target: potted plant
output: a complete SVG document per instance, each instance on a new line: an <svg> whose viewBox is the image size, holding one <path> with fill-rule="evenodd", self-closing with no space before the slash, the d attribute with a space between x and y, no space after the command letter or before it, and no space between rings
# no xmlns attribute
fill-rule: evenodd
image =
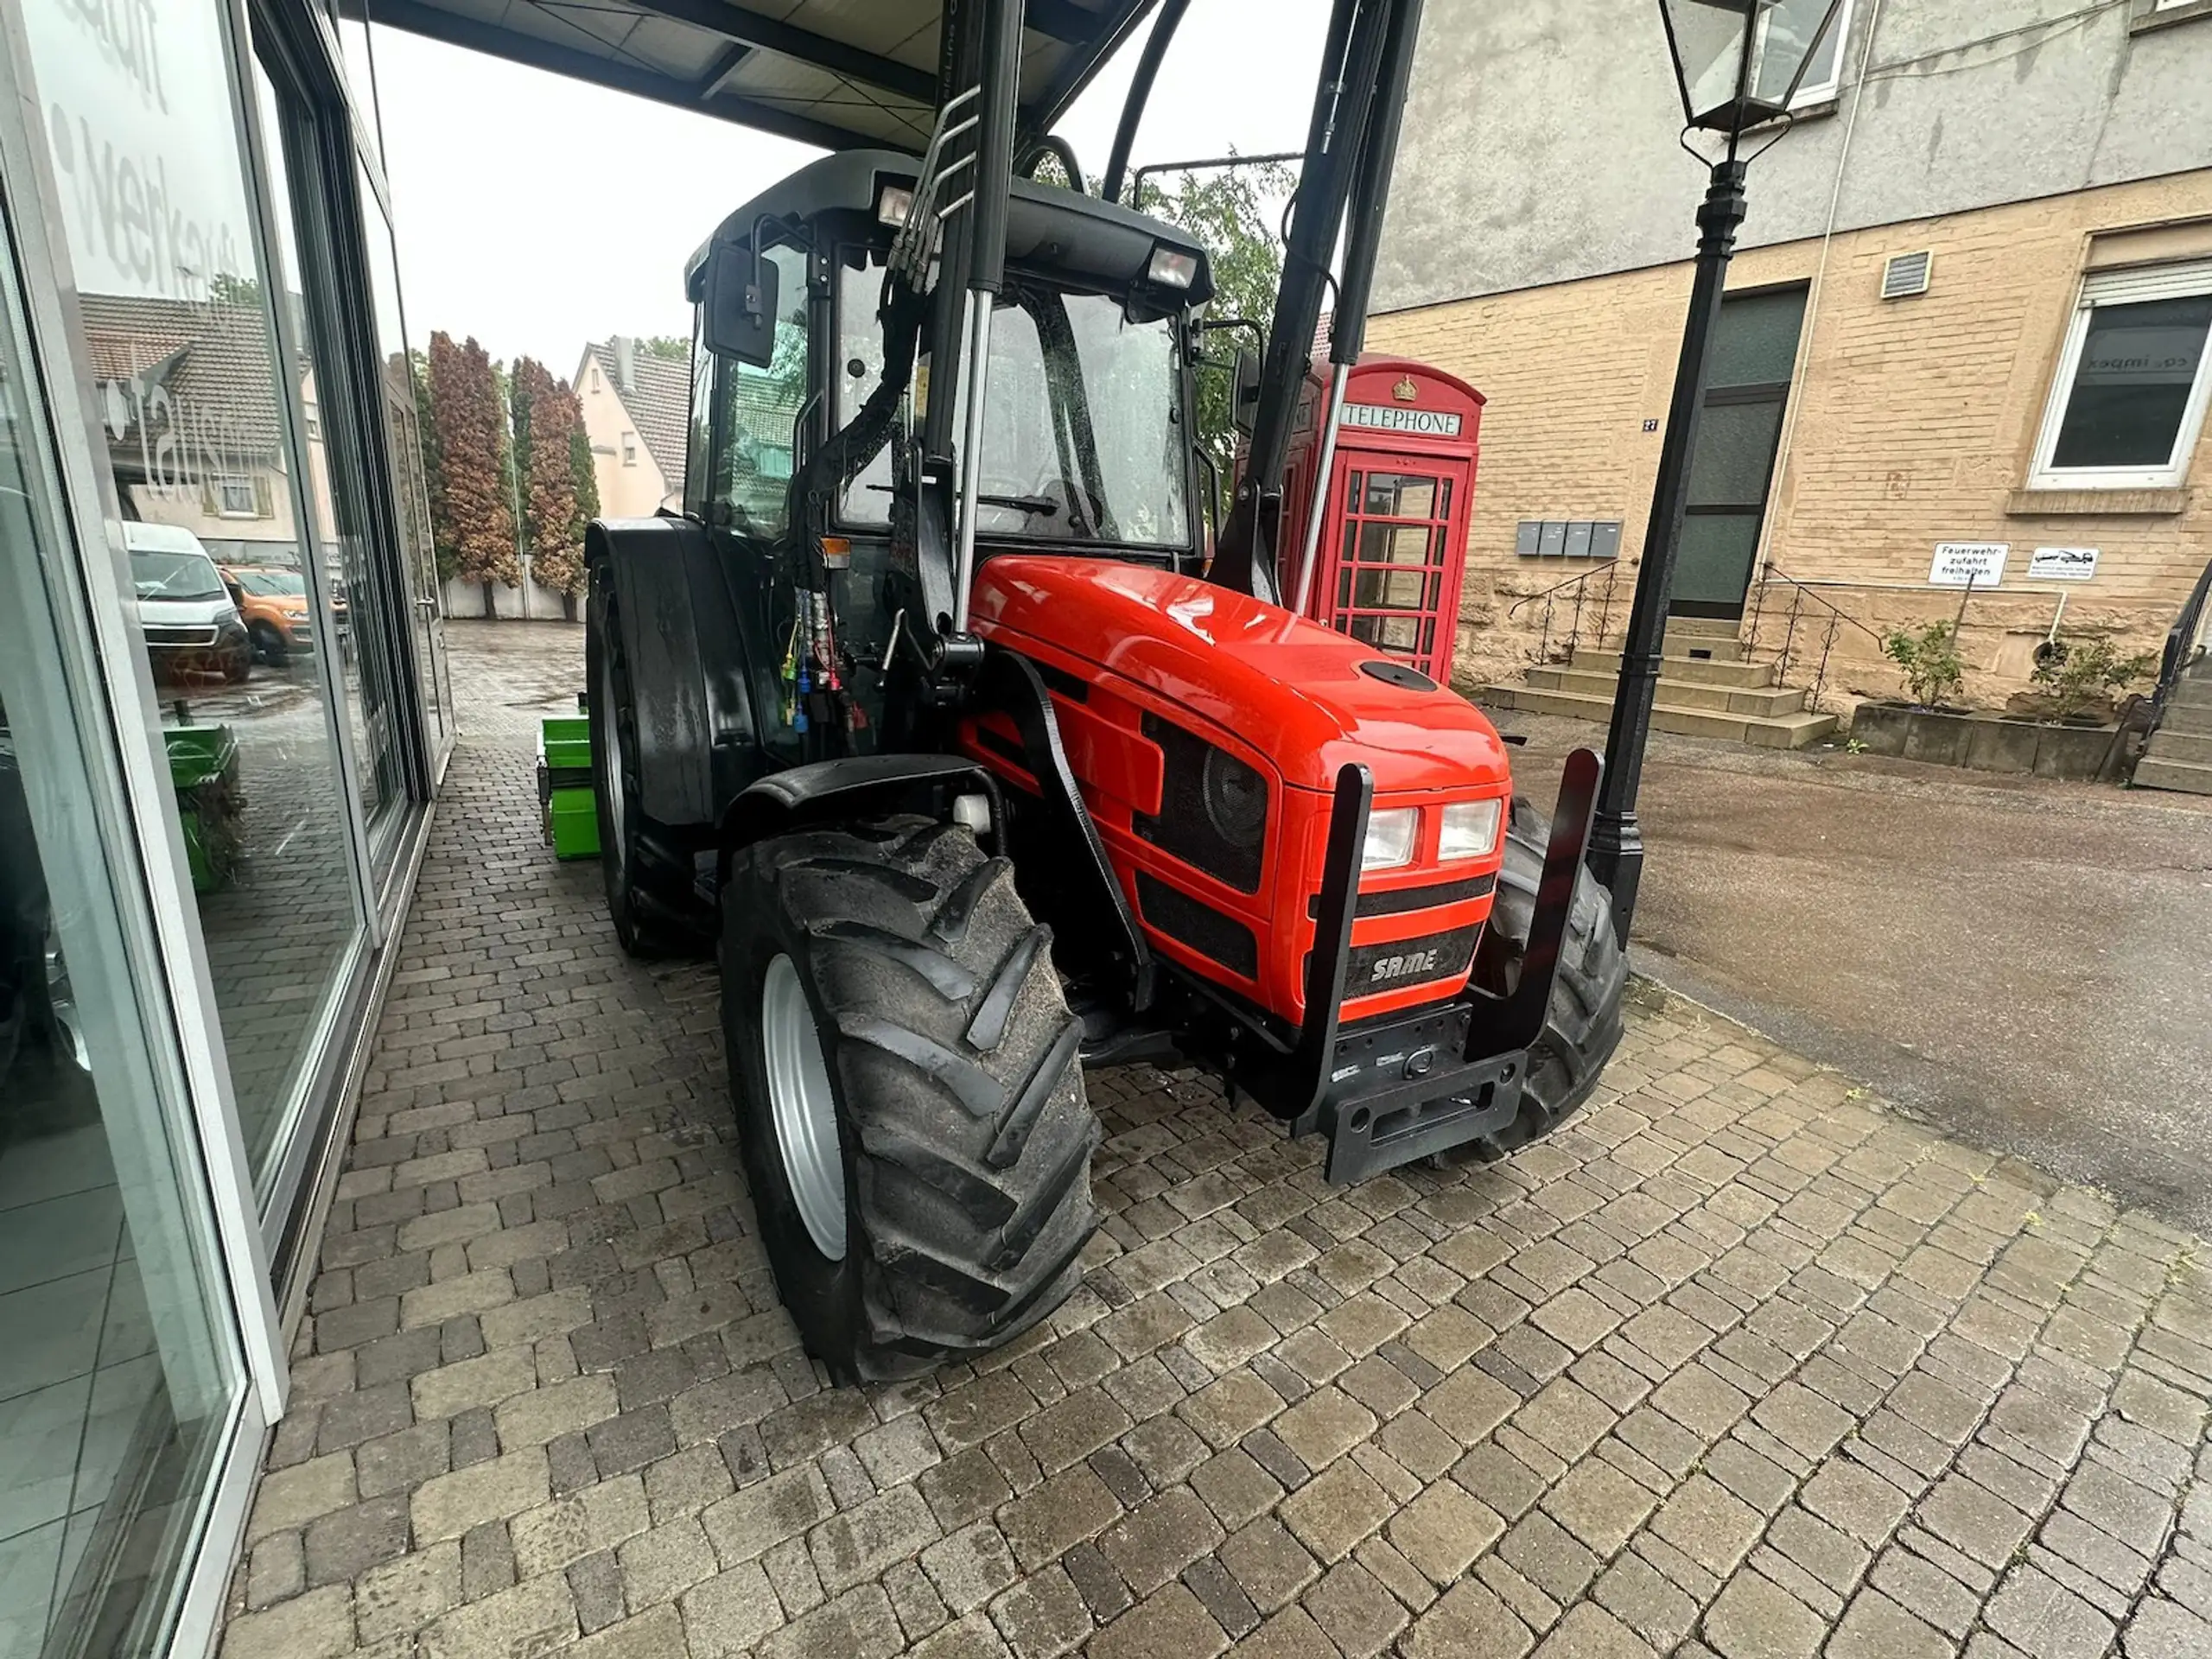
<svg viewBox="0 0 2212 1659"><path fill-rule="evenodd" d="M2122 694L2151 677L2157 666L2156 654L2145 652L2122 658L2108 636L2056 638L2039 649L2031 680L2044 690L2035 701L2041 706L2026 710L2037 717L2065 723L2103 727L2111 724Z"/></svg>
<svg viewBox="0 0 2212 1659"><path fill-rule="evenodd" d="M1963 765L1971 734L1968 711L1950 702L1962 690L1965 664L1958 648L1957 623L1947 620L1932 621L1915 629L1894 628L1882 637L1883 652L1904 671L1910 696L1904 700L1877 700L1860 704L1854 715L1850 736L1863 746L1863 752L1954 765Z"/></svg>
<svg viewBox="0 0 2212 1659"><path fill-rule="evenodd" d="M1957 628L1955 621L1937 620L1914 630L1897 628L1882 636L1883 652L1904 672L1912 708L1949 713L1967 712L1948 702L1962 690L1965 664L1958 648Z"/></svg>

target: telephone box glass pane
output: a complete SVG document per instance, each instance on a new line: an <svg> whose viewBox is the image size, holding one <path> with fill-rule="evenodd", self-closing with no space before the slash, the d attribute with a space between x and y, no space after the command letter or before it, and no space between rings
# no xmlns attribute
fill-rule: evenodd
<svg viewBox="0 0 2212 1659"><path fill-rule="evenodd" d="M1376 474L1370 477L1366 494L1366 511L1372 515L1403 518L1433 518L1439 480L1430 476Z"/></svg>

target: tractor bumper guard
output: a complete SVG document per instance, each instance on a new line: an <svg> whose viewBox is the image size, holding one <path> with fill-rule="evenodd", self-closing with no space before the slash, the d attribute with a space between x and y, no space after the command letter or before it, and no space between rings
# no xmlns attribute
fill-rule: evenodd
<svg viewBox="0 0 2212 1659"><path fill-rule="evenodd" d="M1586 748L1569 756L1554 811L1528 944L1518 979L1503 996L1471 985L1458 996L1403 1016L1339 1027L1360 866L1373 790L1367 768L1348 764L1338 774L1313 950L1307 964L1305 1022L1293 1041L1247 1045L1230 1068L1232 1082L1288 1123L1294 1134L1322 1133L1331 1141L1325 1177L1332 1184L1348 1183L1503 1128L1516 1117L1529 1048L1543 1031L1595 798L1601 762Z"/></svg>

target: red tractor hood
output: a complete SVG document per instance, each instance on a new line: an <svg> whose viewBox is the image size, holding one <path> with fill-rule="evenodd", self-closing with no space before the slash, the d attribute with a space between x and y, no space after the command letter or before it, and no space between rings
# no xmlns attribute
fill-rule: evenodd
<svg viewBox="0 0 2212 1659"><path fill-rule="evenodd" d="M971 614L978 633L1019 652L1039 641L1122 678L1242 739L1272 760L1289 786L1332 790L1339 767L1356 761L1370 766L1377 794L1506 786L1510 774L1503 744L1485 716L1446 689L1396 684L1363 671L1365 664L1395 666L1387 654L1263 601L1199 579L1111 560L1008 554L988 559L976 576Z"/></svg>

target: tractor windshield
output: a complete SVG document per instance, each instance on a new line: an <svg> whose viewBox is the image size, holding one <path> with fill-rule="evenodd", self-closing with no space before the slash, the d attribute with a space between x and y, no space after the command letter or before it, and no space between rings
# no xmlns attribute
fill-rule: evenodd
<svg viewBox="0 0 2212 1659"><path fill-rule="evenodd" d="M1188 546L1190 438L1182 414L1183 365L1173 318L1132 321L1120 301L1020 278L1010 273L994 318L977 530L980 535L1158 547ZM840 423L849 420L880 378L882 346L875 311L882 280L880 263L844 269L841 287ZM892 454L887 445L847 490L843 518L860 526L888 523ZM927 380L919 370L908 419L918 426Z"/></svg>

